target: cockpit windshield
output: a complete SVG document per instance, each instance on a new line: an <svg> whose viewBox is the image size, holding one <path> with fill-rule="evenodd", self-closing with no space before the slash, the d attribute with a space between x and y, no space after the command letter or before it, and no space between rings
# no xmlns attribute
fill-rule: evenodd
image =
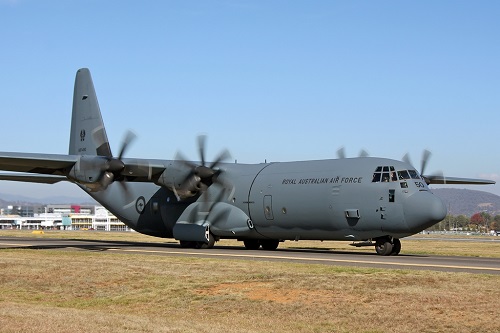
<svg viewBox="0 0 500 333"><path fill-rule="evenodd" d="M421 179L421 178L416 170L401 170L397 172L398 174L398 178L399 180L416 179Z"/></svg>
<svg viewBox="0 0 500 333"><path fill-rule="evenodd" d="M377 167L373 175L372 182L386 182L397 181L397 175L394 166L381 166Z"/></svg>
<svg viewBox="0 0 500 333"><path fill-rule="evenodd" d="M400 180L417 179L422 179L416 170L401 170L396 172L394 166L378 166L373 174L372 182L395 182Z"/></svg>
<svg viewBox="0 0 500 333"><path fill-rule="evenodd" d="M418 173L416 172L418 171L412 170L408 170L409 173L412 179L421 179Z"/></svg>
<svg viewBox="0 0 500 333"><path fill-rule="evenodd" d="M398 171L398 179L401 180L411 179L411 176L409 174L407 170L400 170L402 171Z"/></svg>

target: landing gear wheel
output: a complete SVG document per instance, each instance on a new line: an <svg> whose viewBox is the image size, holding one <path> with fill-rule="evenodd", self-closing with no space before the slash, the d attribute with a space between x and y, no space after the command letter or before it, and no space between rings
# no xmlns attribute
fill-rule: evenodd
<svg viewBox="0 0 500 333"><path fill-rule="evenodd" d="M247 239L243 241L244 245L247 250L257 250L259 249L261 245L259 241L260 240L252 239Z"/></svg>
<svg viewBox="0 0 500 333"><path fill-rule="evenodd" d="M401 243L399 239L395 238L393 240L393 246L392 250L391 255L398 255L400 253L401 249Z"/></svg>
<svg viewBox="0 0 500 333"><path fill-rule="evenodd" d="M212 233L209 233L208 238L208 243L204 242L196 242L196 248L199 249L210 249L214 247L215 243L215 238Z"/></svg>
<svg viewBox="0 0 500 333"><path fill-rule="evenodd" d="M264 250L272 251L277 249L277 248L279 244L279 240L261 240L261 245Z"/></svg>
<svg viewBox="0 0 500 333"><path fill-rule="evenodd" d="M376 249L377 254L385 256L387 256L391 254L393 250L393 245L388 238L382 238L376 240L375 251Z"/></svg>

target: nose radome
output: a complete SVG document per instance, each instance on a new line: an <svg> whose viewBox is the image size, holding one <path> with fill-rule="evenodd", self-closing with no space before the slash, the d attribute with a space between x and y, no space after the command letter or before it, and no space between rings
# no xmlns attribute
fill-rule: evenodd
<svg viewBox="0 0 500 333"><path fill-rule="evenodd" d="M409 229L412 232L417 233L431 226L444 219L447 214L447 208L441 199L428 191L419 191L407 198L404 204L404 209L405 219Z"/></svg>

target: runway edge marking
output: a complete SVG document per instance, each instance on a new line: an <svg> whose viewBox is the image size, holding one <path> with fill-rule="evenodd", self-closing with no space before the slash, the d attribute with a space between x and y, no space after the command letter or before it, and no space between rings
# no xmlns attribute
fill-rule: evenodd
<svg viewBox="0 0 500 333"><path fill-rule="evenodd" d="M477 270L500 271L500 268L488 267L475 267L471 266L449 265L425 264L401 263L395 262L373 261L351 260L343 259L321 258L296 257L276 256L257 255L245 254L222 254L218 253L196 252L166 251L145 250L123 249L107 249L111 251L134 252L170 254L182 254L194 256L199 255L217 257L253 258L290 260L295 261L308 261L331 262L363 264L383 265L392 266L426 267L433 268L465 269L473 270Z"/></svg>

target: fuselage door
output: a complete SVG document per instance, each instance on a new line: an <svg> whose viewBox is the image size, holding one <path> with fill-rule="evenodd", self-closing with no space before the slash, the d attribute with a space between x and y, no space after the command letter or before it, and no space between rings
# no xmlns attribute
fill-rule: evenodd
<svg viewBox="0 0 500 333"><path fill-rule="evenodd" d="M263 205L265 217L268 220L272 220L274 219L272 207L272 196L270 195L265 195L263 199Z"/></svg>
<svg viewBox="0 0 500 333"><path fill-rule="evenodd" d="M402 196L393 188L387 188L383 190L380 202L380 217L382 221L382 231L392 232L404 229L405 225L403 212L402 205Z"/></svg>

